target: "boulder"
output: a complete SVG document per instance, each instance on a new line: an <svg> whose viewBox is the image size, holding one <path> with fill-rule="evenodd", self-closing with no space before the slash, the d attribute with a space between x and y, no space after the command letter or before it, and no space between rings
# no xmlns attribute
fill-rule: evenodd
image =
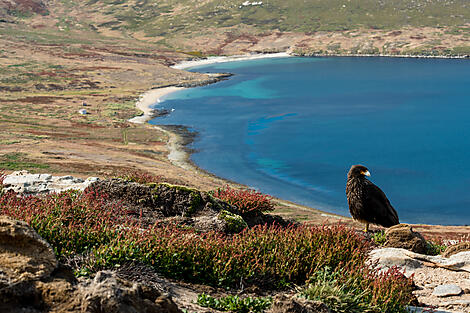
<svg viewBox="0 0 470 313"><path fill-rule="evenodd" d="M470 242L463 242L447 247L446 249L442 254L443 257L449 257L458 253L466 251L470 251Z"/></svg>
<svg viewBox="0 0 470 313"><path fill-rule="evenodd" d="M308 300L294 296L289 296L284 294L280 294L274 297L272 306L266 313L330 313L329 308L323 303L318 301L314 301Z"/></svg>
<svg viewBox="0 0 470 313"><path fill-rule="evenodd" d="M7 216L0 216L0 286L7 284L8 285L28 280L40 279L49 276L56 268L58 264L51 246L43 239L30 227L24 222L13 219Z"/></svg>
<svg viewBox="0 0 470 313"><path fill-rule="evenodd" d="M385 247L400 248L423 254L426 253L427 248L427 244L425 239L420 233L413 231L411 226L406 224L400 224L391 227L385 231L386 238Z"/></svg>

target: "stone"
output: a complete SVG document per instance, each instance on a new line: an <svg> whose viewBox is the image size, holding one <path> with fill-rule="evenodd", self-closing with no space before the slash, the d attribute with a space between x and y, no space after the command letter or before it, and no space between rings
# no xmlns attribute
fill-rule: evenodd
<svg viewBox="0 0 470 313"><path fill-rule="evenodd" d="M409 250L418 253L425 254L427 249L427 244L425 239L420 233L413 231L411 226L406 224L400 224L391 227L385 231L386 238L385 247L401 248Z"/></svg>
<svg viewBox="0 0 470 313"><path fill-rule="evenodd" d="M226 222L226 231L230 233L238 233L242 231L244 229L248 227L247 223L245 222L241 216L226 210L223 210L219 212L218 218Z"/></svg>
<svg viewBox="0 0 470 313"><path fill-rule="evenodd" d="M460 252L469 251L470 251L470 242L463 242L450 246L448 246L444 252L442 254L443 257L449 257L456 254Z"/></svg>
<svg viewBox="0 0 470 313"><path fill-rule="evenodd" d="M43 239L29 226L24 222L13 219L7 216L0 216L0 267L1 279L0 285L17 283L27 280L43 278L49 276L56 268L58 263L50 245Z"/></svg>
<svg viewBox="0 0 470 313"><path fill-rule="evenodd" d="M272 306L266 313L330 313L329 308L323 303L318 301L314 301L308 300L294 296L290 296L283 294L279 294L274 297Z"/></svg>
<svg viewBox="0 0 470 313"><path fill-rule="evenodd" d="M144 286L119 279L115 273L110 271L102 271L97 273L93 280L87 280L81 283L78 288L78 294L80 298L81 306L83 312L119 312L123 313L144 312L167 313L182 313L171 299L161 295L157 290Z"/></svg>
<svg viewBox="0 0 470 313"><path fill-rule="evenodd" d="M78 190L83 190L99 179L95 177L90 177L85 180L71 176L53 176L49 174L32 174L27 171L17 171L5 176L3 183L5 191L11 190L15 192L27 195L36 195L41 194L56 193L71 189Z"/></svg>
<svg viewBox="0 0 470 313"><path fill-rule="evenodd" d="M392 267L397 266L405 275L409 277L415 270L423 266L421 261L418 260L409 255L409 251L405 249L397 248L384 248L372 250L369 256L369 260L370 264L375 264L377 268L383 270L387 270Z"/></svg>
<svg viewBox="0 0 470 313"><path fill-rule="evenodd" d="M445 285L440 285L434 288L432 295L440 297L453 296L460 295L462 292L462 290L458 285L454 284L443 284Z"/></svg>

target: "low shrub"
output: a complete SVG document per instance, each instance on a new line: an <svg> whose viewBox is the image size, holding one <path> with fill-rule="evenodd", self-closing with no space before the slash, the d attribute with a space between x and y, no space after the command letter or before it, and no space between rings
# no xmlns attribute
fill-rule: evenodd
<svg viewBox="0 0 470 313"><path fill-rule="evenodd" d="M385 231L381 230L376 232L375 232L371 235L371 239L374 244L378 246L383 246L387 240L386 238Z"/></svg>
<svg viewBox="0 0 470 313"><path fill-rule="evenodd" d="M445 251L447 247L442 241L443 240L438 241L428 240L426 240L426 254L429 255L438 255Z"/></svg>
<svg viewBox="0 0 470 313"><path fill-rule="evenodd" d="M155 175L144 171L132 169L127 169L116 173L113 175L116 177L126 181L134 182L142 184L157 183L161 182L163 177Z"/></svg>
<svg viewBox="0 0 470 313"><path fill-rule="evenodd" d="M225 297L218 298L218 299L204 293L199 295L198 294L197 303L203 307L207 307L221 311L227 311L239 313L261 313L265 310L271 306L272 300L270 297L263 298L263 297L254 298L250 297L241 298L237 296L230 295Z"/></svg>
<svg viewBox="0 0 470 313"><path fill-rule="evenodd" d="M351 263L343 267L340 271L331 269L327 267L315 274L306 288L303 289L302 294L310 300L318 300L323 302L334 312L341 313L351 312L349 313L370 312L404 313L408 311L404 308L412 299L412 279L406 278L395 266L386 271L376 271L365 265L354 265Z"/></svg>
<svg viewBox="0 0 470 313"><path fill-rule="evenodd" d="M251 189L241 190L235 189L228 186L223 187L225 188L219 188L211 193L213 196L226 202L238 208L241 214L252 213L258 213L270 211L274 210L274 205L272 202L272 197L261 193Z"/></svg>
<svg viewBox="0 0 470 313"><path fill-rule="evenodd" d="M106 195L100 194L93 191L82 192L76 191L66 191L61 193L48 195L44 197L19 197L13 192L7 192L0 199L0 213L26 222L32 227L46 240L53 246L56 255L60 258L79 253L111 242L118 234L121 227L132 226L126 219L125 209L117 204L108 204Z"/></svg>
<svg viewBox="0 0 470 313"><path fill-rule="evenodd" d="M282 228L276 225L265 225L243 230L240 234L228 235L215 232L199 233L187 227L172 224L156 225L143 229L129 219L122 205L107 201L107 196L90 190L85 192L71 191L40 197L20 197L11 191L0 196L0 213L25 221L53 246L57 256L62 260L75 255L87 255L84 261L77 265L76 272L84 275L130 262L144 263L153 267L164 276L192 282L225 287L239 287L243 285L257 285L271 289L282 288L292 284L303 285L311 277L317 277L319 272L327 268L333 273L341 273L334 277L335 283L328 282L331 294L353 292L352 302L357 297L386 312L400 312L400 306L408 301L411 294L408 280L395 269L381 274L370 269L365 265L370 245L362 236L343 225L325 226L306 226ZM311 298L326 292L311 291ZM365 295L356 292L368 291ZM344 289L336 290L344 284Z"/></svg>

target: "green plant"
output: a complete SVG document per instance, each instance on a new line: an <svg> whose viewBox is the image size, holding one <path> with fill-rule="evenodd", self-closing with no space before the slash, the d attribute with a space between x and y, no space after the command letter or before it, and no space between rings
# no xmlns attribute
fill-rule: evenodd
<svg viewBox="0 0 470 313"><path fill-rule="evenodd" d="M387 239L386 238L385 231L381 230L380 231L374 232L371 237L372 242L376 245L379 246L383 246L385 243Z"/></svg>
<svg viewBox="0 0 470 313"><path fill-rule="evenodd" d="M199 295L198 296L197 303L203 307L207 307L215 309L221 311L227 311L239 313L260 313L270 307L272 303L272 299L269 297L264 298L262 297L256 298L248 297L242 298L235 296L230 295L225 297L218 298L218 299L204 293Z"/></svg>
<svg viewBox="0 0 470 313"><path fill-rule="evenodd" d="M336 270L326 267L315 274L306 288L302 290L302 295L309 299L322 301L335 313L349 312L353 313L366 312L372 312L403 313L408 312L405 307L412 299L412 279L407 278L395 267L390 268L389 270L380 272L372 269L368 266L364 264L362 265L344 264L342 270Z"/></svg>
<svg viewBox="0 0 470 313"><path fill-rule="evenodd" d="M427 240L426 243L426 254L429 255L438 255L445 251L445 250L447 247L442 242L436 242L429 240Z"/></svg>

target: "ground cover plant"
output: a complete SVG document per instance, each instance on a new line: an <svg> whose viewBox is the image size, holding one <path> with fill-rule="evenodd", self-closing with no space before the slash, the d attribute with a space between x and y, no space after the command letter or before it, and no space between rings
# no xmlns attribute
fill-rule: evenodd
<svg viewBox="0 0 470 313"><path fill-rule="evenodd" d="M271 211L274 210L274 205L272 202L272 197L261 193L251 189L239 190L241 189L235 189L228 186L223 187L225 188L219 188L211 193L213 196L226 202L233 205L238 208L240 213L243 214L251 213L253 214Z"/></svg>
<svg viewBox="0 0 470 313"><path fill-rule="evenodd" d="M334 273L342 273L337 282L348 282L346 291L360 290L367 291L361 298L365 302L369 301L372 307L386 308L388 312L399 312L410 299L409 285L410 281L394 272L379 274L368 268L365 264L370 245L362 236L343 225L325 226L306 226L282 228L276 225L257 226L234 235L226 235L215 232L199 233L188 227L174 224L161 225L157 224L145 229L140 228L137 222L127 217L125 208L118 203L108 203L106 195L90 190L84 192L72 191L41 197L20 197L11 191L0 196L0 213L25 221L53 246L56 256L62 261L77 255L87 256L75 269L78 275L88 275L103 269L111 269L128 262L136 262L150 265L164 276L190 282L230 288L252 285L270 289L281 289L287 286L302 285L327 267Z"/></svg>
<svg viewBox="0 0 470 313"><path fill-rule="evenodd" d="M215 298L204 293L198 295L197 303L203 307L207 307L215 309L221 311L228 311L238 313L261 313L265 310L271 306L272 300L270 297L260 297L256 298L250 297L241 298L238 296L229 295L229 296L219 298Z"/></svg>

